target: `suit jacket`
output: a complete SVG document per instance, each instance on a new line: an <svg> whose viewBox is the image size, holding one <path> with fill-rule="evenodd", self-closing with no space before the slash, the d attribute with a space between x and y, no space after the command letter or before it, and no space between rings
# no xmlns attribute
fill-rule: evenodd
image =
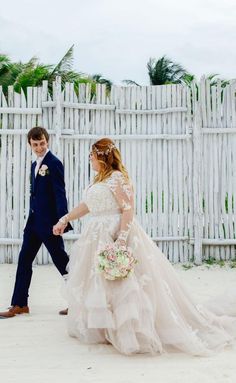
<svg viewBox="0 0 236 383"><path fill-rule="evenodd" d="M68 212L65 190L64 173L64 167L60 160L49 151L45 156L40 166L45 165L44 168L46 168L45 173L39 174L39 172L35 178L35 173L36 161L32 163L31 170L31 182L30 205L30 209L29 218L26 226L33 222L30 218L34 217L33 220L37 230L43 234L52 234L52 228L58 221L58 220ZM71 225L68 224L64 232L72 229Z"/></svg>

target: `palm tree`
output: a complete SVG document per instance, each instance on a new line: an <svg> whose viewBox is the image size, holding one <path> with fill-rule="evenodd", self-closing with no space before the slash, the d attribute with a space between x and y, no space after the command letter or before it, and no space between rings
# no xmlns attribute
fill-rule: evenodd
<svg viewBox="0 0 236 383"><path fill-rule="evenodd" d="M147 64L147 67L151 85L175 84L183 83L183 79L187 72L186 71L180 64L176 63L175 63L170 59L165 56L162 56L161 58L157 60L153 58L150 58Z"/></svg>

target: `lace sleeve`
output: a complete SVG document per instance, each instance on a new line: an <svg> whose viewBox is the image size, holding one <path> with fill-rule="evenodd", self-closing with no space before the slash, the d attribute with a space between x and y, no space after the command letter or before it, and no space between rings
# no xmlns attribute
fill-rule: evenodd
<svg viewBox="0 0 236 383"><path fill-rule="evenodd" d="M117 241L120 245L126 245L127 240L131 226L133 221L134 209L134 195L132 185L128 183L121 172L116 171L112 175L107 182L110 189L114 195L120 208L121 208L122 214L119 233Z"/></svg>

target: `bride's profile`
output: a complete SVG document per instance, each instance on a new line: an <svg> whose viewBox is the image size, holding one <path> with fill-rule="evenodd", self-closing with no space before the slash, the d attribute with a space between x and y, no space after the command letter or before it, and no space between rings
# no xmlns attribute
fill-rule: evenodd
<svg viewBox="0 0 236 383"><path fill-rule="evenodd" d="M134 192L130 178L122 162L120 153L113 141L107 138L103 138L92 145L90 156L92 166L96 173L93 183L88 186L80 204L63 217L59 221L54 227L54 235L60 235L69 221L80 218L89 213L90 218L79 239L74 244L71 250L68 279L66 285L66 291L68 302L68 328L70 336L77 337L82 343L110 343L120 352L128 355L136 353L160 353L173 350L179 350L194 355L208 355L225 347L234 341L236 334L236 318L224 315L217 315L206 308L197 304L180 281L173 267L156 245L144 231L134 216ZM98 257L99 249L104 249L107 245L114 246L118 249L129 249L137 263L133 262L132 270L127 277L121 278L107 279L104 274L98 268Z"/></svg>

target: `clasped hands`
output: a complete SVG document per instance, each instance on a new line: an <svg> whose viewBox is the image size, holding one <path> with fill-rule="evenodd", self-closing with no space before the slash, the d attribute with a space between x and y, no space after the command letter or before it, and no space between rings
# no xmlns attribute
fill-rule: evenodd
<svg viewBox="0 0 236 383"><path fill-rule="evenodd" d="M56 225L53 226L53 234L56 235L62 235L67 225L67 223L64 224L64 223L58 221Z"/></svg>

